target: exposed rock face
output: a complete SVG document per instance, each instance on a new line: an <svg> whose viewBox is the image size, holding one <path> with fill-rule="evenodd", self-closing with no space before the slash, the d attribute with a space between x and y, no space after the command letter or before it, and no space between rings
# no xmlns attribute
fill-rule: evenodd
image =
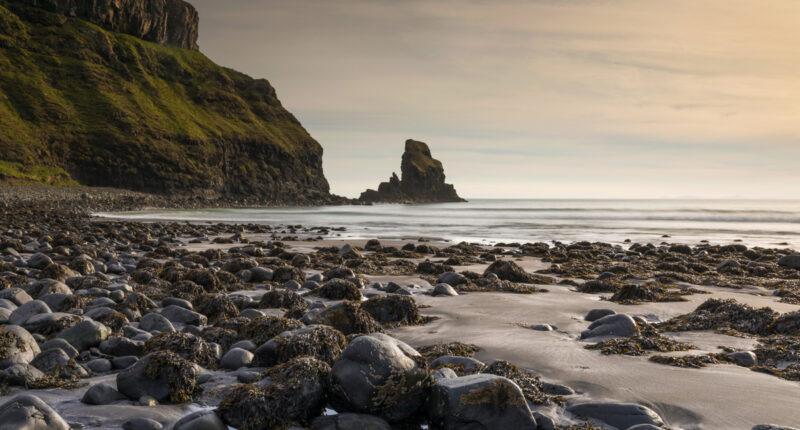
<svg viewBox="0 0 800 430"><path fill-rule="evenodd" d="M209 199L235 197L275 205L333 202L322 169L322 148L282 105L270 83L217 65L199 52L159 45L101 29L87 21L100 22L102 27L129 32L149 40L195 48L197 14L191 6L179 0L32 0L25 2L0 0L0 64L0 130L0 182L12 183L73 184L122 188L159 194L200 196Z"/></svg>
<svg viewBox="0 0 800 430"><path fill-rule="evenodd" d="M198 37L199 15L193 6L181 0L24 0L25 3L53 12L84 19L111 31L133 35L145 40L165 45L170 45L198 51L197 41Z"/></svg>
<svg viewBox="0 0 800 430"><path fill-rule="evenodd" d="M366 202L406 203L407 202L425 203L436 202L461 202L466 201L458 196L453 185L445 183L445 176L442 163L432 157L429 147L425 143L408 139L405 144L405 151L402 157L401 170L402 179L393 174L389 181L380 184L377 191L370 189L362 193L359 200Z"/></svg>

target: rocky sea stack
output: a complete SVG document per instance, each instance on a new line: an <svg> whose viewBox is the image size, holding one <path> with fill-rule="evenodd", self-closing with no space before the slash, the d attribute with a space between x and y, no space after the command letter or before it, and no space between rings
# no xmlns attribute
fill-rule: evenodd
<svg viewBox="0 0 800 430"><path fill-rule="evenodd" d="M459 197L453 185L445 183L445 173L441 162L433 158L427 144L410 139L405 142L405 151L402 157L401 170L401 179L394 173L389 181L380 184L377 191L369 189L361 194L359 200L363 202L376 203L422 203L445 202L464 202L465 200Z"/></svg>
<svg viewBox="0 0 800 430"><path fill-rule="evenodd" d="M271 83L216 65L197 50L198 15L192 6L180 0L44 0L18 1L0 0L0 183L104 186L171 195L195 195L209 200L242 196L269 204L296 203L322 203L332 200L322 168L322 148L281 104Z"/></svg>

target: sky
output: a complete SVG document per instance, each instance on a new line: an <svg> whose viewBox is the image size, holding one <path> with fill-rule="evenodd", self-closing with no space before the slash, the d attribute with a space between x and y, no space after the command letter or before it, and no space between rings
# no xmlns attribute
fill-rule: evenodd
<svg viewBox="0 0 800 430"><path fill-rule="evenodd" d="M200 12L200 48L212 61L273 83L282 102L324 147L324 169L333 193L354 197L398 172L405 139L427 141L435 158L443 162L447 179L466 198L800 198L800 24L800 1L794 0L327 0L189 0Z"/></svg>

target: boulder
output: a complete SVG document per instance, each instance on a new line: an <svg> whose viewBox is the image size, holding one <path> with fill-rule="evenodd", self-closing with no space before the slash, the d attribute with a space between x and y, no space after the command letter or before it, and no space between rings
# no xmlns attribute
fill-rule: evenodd
<svg viewBox="0 0 800 430"><path fill-rule="evenodd" d="M199 392L197 367L171 351L159 351L148 355L139 360L136 364L120 372L116 380L119 391L134 401L144 396L149 396L160 402L184 403L188 401Z"/></svg>
<svg viewBox="0 0 800 430"><path fill-rule="evenodd" d="M8 323L16 325L21 325L29 318L34 315L48 313L52 312L48 305L44 302L40 300L32 300L20 306L11 313L8 319Z"/></svg>
<svg viewBox="0 0 800 430"><path fill-rule="evenodd" d="M585 321L592 322L609 315L612 315L616 313L614 310L608 309L591 309L584 318Z"/></svg>
<svg viewBox="0 0 800 430"><path fill-rule="evenodd" d="M346 335L359 334L366 334L383 331L381 325L373 318L371 314L363 310L361 306L357 303L345 301L320 310L308 312L301 320L307 324L318 324L329 325Z"/></svg>
<svg viewBox="0 0 800 430"><path fill-rule="evenodd" d="M486 367L485 363L473 358L457 356L442 356L430 363L430 369L449 368L461 374L472 374L480 372L482 369Z"/></svg>
<svg viewBox="0 0 800 430"><path fill-rule="evenodd" d="M181 418L180 420L176 422L172 428L172 430L228 430L228 428L214 411L208 410L202 410L190 414Z"/></svg>
<svg viewBox="0 0 800 430"><path fill-rule="evenodd" d="M360 308L367 312L376 320L382 324L389 326L419 325L423 323L423 319L415 301L412 297L396 295L386 295L373 297L362 303Z"/></svg>
<svg viewBox="0 0 800 430"><path fill-rule="evenodd" d="M145 349L145 342L134 340L124 337L116 337L114 338L110 338L102 342L99 346L100 351L105 354L115 357L128 356L140 356L144 355Z"/></svg>
<svg viewBox="0 0 800 430"><path fill-rule="evenodd" d="M440 284L446 284L450 286L456 286L469 283L469 279L463 275L455 272L443 272L439 277L437 281Z"/></svg>
<svg viewBox="0 0 800 430"><path fill-rule="evenodd" d="M45 377L44 373L32 365L23 363L19 363L11 366L0 372L0 385L5 384L12 386L18 386L27 387L31 385L39 379Z"/></svg>
<svg viewBox="0 0 800 430"><path fill-rule="evenodd" d="M26 364L31 362L41 351L39 346L33 336L26 330L20 326L12 325L0 326L0 369L4 369L16 364Z"/></svg>
<svg viewBox="0 0 800 430"><path fill-rule="evenodd" d="M343 334L334 328L322 325L312 325L282 333L256 349L253 364L260 367L268 367L283 363L299 356L310 356L327 363L332 364L340 354L345 344L345 338Z"/></svg>
<svg viewBox="0 0 800 430"><path fill-rule="evenodd" d="M221 359L220 367L225 369L236 370L243 367L249 366L253 359L254 355L252 352L239 348L232 348Z"/></svg>
<svg viewBox="0 0 800 430"><path fill-rule="evenodd" d="M161 315L168 319L170 322L196 326L205 325L208 321L207 317L197 312L189 310L179 306L171 305L165 308L161 311Z"/></svg>
<svg viewBox="0 0 800 430"><path fill-rule="evenodd" d="M311 295L332 300L344 300L361 301L362 297L361 293L357 285L345 279L331 279L323 284L323 285L310 293Z"/></svg>
<svg viewBox="0 0 800 430"><path fill-rule="evenodd" d="M458 292L450 285L446 283L440 283L435 286L433 292L433 296L437 297L448 296L459 296Z"/></svg>
<svg viewBox="0 0 800 430"><path fill-rule="evenodd" d="M115 389L111 385L104 383L99 383L90 387L84 394L81 400L83 403L91 405L105 405L113 403L117 401L127 400L127 397Z"/></svg>
<svg viewBox="0 0 800 430"><path fill-rule="evenodd" d="M453 430L462 428L477 429L537 429L536 421L519 386L509 379L500 376L484 374L477 374L462 377L438 380L432 390L429 405L429 413L433 424L439 428Z"/></svg>
<svg viewBox="0 0 800 430"><path fill-rule="evenodd" d="M422 356L407 344L381 333L374 333L353 339L335 363L331 373L331 402L337 410L377 415L392 422L406 419L414 415L424 404L428 388L434 382Z"/></svg>
<svg viewBox="0 0 800 430"><path fill-rule="evenodd" d="M86 320L75 325L59 333L57 337L65 340L79 351L83 351L93 347L99 346L101 342L108 338L110 331L106 326L96 321Z"/></svg>
<svg viewBox="0 0 800 430"><path fill-rule="evenodd" d="M789 255L781 257L778 261L778 264L783 267L800 270L800 254L792 254L794 255Z"/></svg>
<svg viewBox="0 0 800 430"><path fill-rule="evenodd" d="M150 418L138 417L127 420L127 421L122 424L122 430L163 430L163 425L159 422Z"/></svg>
<svg viewBox="0 0 800 430"><path fill-rule="evenodd" d="M378 417L370 415L349 413L343 413L341 414L324 416L318 417L312 422L312 430L392 430L391 424Z"/></svg>
<svg viewBox="0 0 800 430"><path fill-rule="evenodd" d="M526 283L534 283L536 280L534 276L528 273L515 262L508 260L498 260L491 264L484 272L484 276L491 274L495 274L499 279L513 282Z"/></svg>
<svg viewBox="0 0 800 430"><path fill-rule="evenodd" d="M627 337L634 336L639 334L639 330L634 319L626 314L616 314L606 316L595 321L589 326L589 328L581 333L581 338L590 338L602 336Z"/></svg>
<svg viewBox="0 0 800 430"><path fill-rule="evenodd" d="M158 332L172 332L176 331L172 323L163 315L156 313L149 313L141 317L139 324L139 329L151 332L155 331Z"/></svg>
<svg viewBox="0 0 800 430"><path fill-rule="evenodd" d="M37 314L28 318L22 326L32 333L36 333L46 336L51 336L59 333L84 321L83 317L74 314L58 312L52 312L54 313Z"/></svg>
<svg viewBox="0 0 800 430"><path fill-rule="evenodd" d="M4 404L0 406L0 430L70 430L69 426L58 413L57 413L48 405L36 396L29 394L22 394L13 398Z"/></svg>
<svg viewBox="0 0 800 430"><path fill-rule="evenodd" d="M652 410L642 405L626 403L599 403L586 403L570 406L566 410L577 417L594 419L615 427L622 429L627 429L633 426L644 424L653 425L659 427L664 424L660 417Z"/></svg>

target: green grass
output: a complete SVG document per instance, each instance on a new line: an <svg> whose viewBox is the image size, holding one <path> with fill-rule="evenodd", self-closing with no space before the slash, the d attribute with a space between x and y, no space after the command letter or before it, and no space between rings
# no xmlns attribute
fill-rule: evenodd
<svg viewBox="0 0 800 430"><path fill-rule="evenodd" d="M203 188L223 189L231 182L238 191L259 193L275 188L274 169L283 178L305 183L308 187L328 189L321 168L322 148L282 106L268 82L255 80L239 72L216 65L200 52L146 42L131 36L108 32L86 21L55 15L41 10L0 0L0 158L3 176L38 181L65 174L86 185L106 185L165 192ZM62 170L36 173L41 165Z"/></svg>

